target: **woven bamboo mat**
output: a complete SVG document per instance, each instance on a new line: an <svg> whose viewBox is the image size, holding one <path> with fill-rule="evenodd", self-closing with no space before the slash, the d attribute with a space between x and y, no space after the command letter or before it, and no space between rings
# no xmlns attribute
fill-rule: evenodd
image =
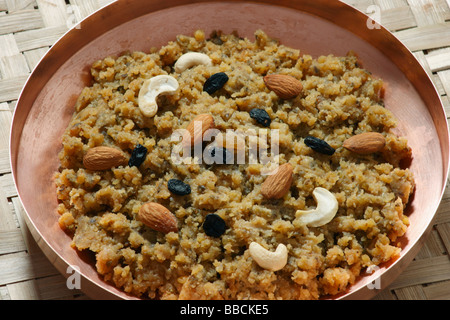
<svg viewBox="0 0 450 320"><path fill-rule="evenodd" d="M0 300L16 299L89 299L82 292L67 288L65 279L46 258L31 236L23 219L24 214L13 182L9 163L8 146L9 131L13 112L20 91L31 71L52 44L74 24L89 14L113 0L0 0ZM443 101L448 115L450 110L450 0L344 0L349 4L364 12L380 18L380 22L391 31L412 50L434 81ZM409 266L395 281L390 287L378 293L375 299L393 300L440 299L450 300L450 189L447 189L438 211L434 227L424 246Z"/></svg>

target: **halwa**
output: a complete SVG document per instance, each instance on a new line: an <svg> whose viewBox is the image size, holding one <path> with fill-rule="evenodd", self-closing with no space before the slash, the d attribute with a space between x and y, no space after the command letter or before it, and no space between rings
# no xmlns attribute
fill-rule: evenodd
<svg viewBox="0 0 450 320"><path fill-rule="evenodd" d="M60 226L73 236L73 248L81 251L88 250L95 255L95 267L104 280L134 296L156 299L315 299L344 292L367 268L397 258L402 250L397 242L407 229L410 220L403 212L414 189L413 173L401 164L412 155L406 139L393 133L397 119L383 104L383 82L362 67L356 55L351 52L345 56L324 55L316 58L284 45L257 29L254 41L231 34L213 33L209 37L199 29L192 36L180 35L163 47L147 52L128 52L94 62L91 67L92 83L83 89L76 103L74 114L62 138L62 149L59 155L60 167L55 177L59 202ZM292 165L292 180L280 199L265 199L260 188L268 176L264 171L267 165L258 161L226 164L198 162L174 163L171 156L176 143L171 137L176 130L185 129L194 118L202 114L212 115L216 129L223 133L229 130L244 132L251 129L258 133L262 129L278 132L278 163ZM174 93L157 96L157 113L146 117L139 108L138 97L144 82L159 75L169 75L178 81L179 87ZM299 219L297 212L314 209L317 204L312 193L317 188L323 188L335 197L339 207L331 221L318 227L308 226ZM82 160L89 150L99 146L111 147L122 153L128 161L104 170L86 169ZM138 216L146 203L157 203L173 214L177 228L166 233L149 227ZM351 137L366 132L379 132L386 141L378 152L359 154L343 147L343 143ZM270 74L288 75L301 82L302 90L297 96L285 100L265 85L264 77ZM250 254L249 245L255 243L271 254L281 245L287 249L287 259L274 271L261 267ZM196 63L177 71L173 67L181 56L192 51L210 57L210 63ZM334 150L328 154L315 151L304 142L307 136L324 142ZM210 93L204 91L205 82L217 73L223 82ZM224 148L211 151L228 156L235 151ZM177 184L180 194L168 189ZM140 148L140 158L132 156Z"/></svg>

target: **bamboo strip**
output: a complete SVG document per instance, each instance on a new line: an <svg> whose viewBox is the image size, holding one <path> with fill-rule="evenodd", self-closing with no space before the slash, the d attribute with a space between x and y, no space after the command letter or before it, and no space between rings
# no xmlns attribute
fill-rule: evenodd
<svg viewBox="0 0 450 320"><path fill-rule="evenodd" d="M432 284L424 287L423 290L428 300L450 300L450 281L444 281L438 283Z"/></svg>
<svg viewBox="0 0 450 320"><path fill-rule="evenodd" d="M7 3L6 5L6 0L0 0L0 11L4 11L8 10Z"/></svg>
<svg viewBox="0 0 450 320"><path fill-rule="evenodd" d="M0 57L0 73L3 79L12 78L19 76L28 76L30 72L27 62L23 54L19 54L4 57Z"/></svg>
<svg viewBox="0 0 450 320"><path fill-rule="evenodd" d="M449 69L450 67L450 48L442 48L444 49L440 49L433 51L426 55L426 59L430 68L433 72L441 71L442 70Z"/></svg>
<svg viewBox="0 0 450 320"><path fill-rule="evenodd" d="M10 166L9 155L9 149L5 148L1 149L0 150L0 174L11 172Z"/></svg>
<svg viewBox="0 0 450 320"><path fill-rule="evenodd" d="M444 223L436 225L437 232L438 232L444 246L445 246L447 254L450 256L450 222L446 223Z"/></svg>
<svg viewBox="0 0 450 320"><path fill-rule="evenodd" d="M28 77L29 76L18 76L20 77L16 77L8 79L1 79L0 82L0 103L18 99L18 98L23 87Z"/></svg>
<svg viewBox="0 0 450 320"><path fill-rule="evenodd" d="M4 192L1 188L0 191L0 230L6 231L15 230L17 227L16 222L12 214L11 213L11 208Z"/></svg>
<svg viewBox="0 0 450 320"><path fill-rule="evenodd" d="M70 0L71 5L70 9L71 13L73 13L76 18L77 23L101 7L98 0Z"/></svg>
<svg viewBox="0 0 450 320"><path fill-rule="evenodd" d="M8 34L0 36L0 57L5 57L15 55L20 53L20 52L17 46L16 41L13 34Z"/></svg>
<svg viewBox="0 0 450 320"><path fill-rule="evenodd" d="M444 70L437 73L443 85L443 88L447 96L450 96L450 69L448 70Z"/></svg>
<svg viewBox="0 0 450 320"><path fill-rule="evenodd" d="M450 114L450 101L449 96L448 96L444 95L446 96L441 96L441 100L443 104L445 113L448 115Z"/></svg>
<svg viewBox="0 0 450 320"><path fill-rule="evenodd" d="M381 11L381 24L385 27L391 31L396 31L404 29L416 27L417 25L416 21L409 7L407 6L401 6L403 7L398 7Z"/></svg>
<svg viewBox="0 0 450 320"><path fill-rule="evenodd" d="M38 63L45 54L49 49L49 47L42 47L24 52L24 55L26 59L28 66L30 70L33 70Z"/></svg>
<svg viewBox="0 0 450 320"><path fill-rule="evenodd" d="M38 245L32 236L31 233L27 227L26 224L25 219L24 221L25 214L24 210L19 198L17 197L13 197L12 200L13 205L17 220L20 227L22 233L22 237L26 247L27 252L30 254L37 254L41 253L41 251Z"/></svg>
<svg viewBox="0 0 450 320"><path fill-rule="evenodd" d="M37 282L33 279L25 281L14 283L6 285L9 295L11 300L37 300L40 298L35 282Z"/></svg>
<svg viewBox="0 0 450 320"><path fill-rule="evenodd" d="M0 187L3 191L5 196L9 198L17 196L17 192L13 179L11 172L0 176Z"/></svg>
<svg viewBox="0 0 450 320"><path fill-rule="evenodd" d="M446 3L442 0L407 0L408 3L417 23L417 26L423 26L432 25L445 22L445 9Z"/></svg>
<svg viewBox="0 0 450 320"><path fill-rule="evenodd" d="M383 290L374 297L373 300L397 300L397 298L394 293L390 290L388 289L384 289L386 290Z"/></svg>
<svg viewBox="0 0 450 320"><path fill-rule="evenodd" d="M405 0L375 0L375 4L379 6L380 6L381 10L387 10L396 8L401 7L406 5Z"/></svg>
<svg viewBox="0 0 450 320"><path fill-rule="evenodd" d="M66 25L52 27L42 28L34 30L30 30L18 33L14 35L17 45L20 51L26 51L35 49L43 47L48 47L52 45L68 30Z"/></svg>
<svg viewBox="0 0 450 320"><path fill-rule="evenodd" d="M413 285L415 286L410 286L394 290L396 295L397 296L399 300L422 300L426 299L426 295L423 290L423 287L420 285Z"/></svg>
<svg viewBox="0 0 450 320"><path fill-rule="evenodd" d="M434 257L427 259L414 260L398 278L394 282L390 287L392 289L396 289L415 285L435 282L447 280L450 280L450 258L446 255L444 256Z"/></svg>
<svg viewBox="0 0 450 320"><path fill-rule="evenodd" d="M416 58L427 73L430 77L431 79L433 76L432 71L429 65L425 55L423 51L417 51L413 53Z"/></svg>
<svg viewBox="0 0 450 320"><path fill-rule="evenodd" d="M6 0L6 4L8 12L10 13L22 10L29 9L33 9L36 5L36 1L34 0Z"/></svg>
<svg viewBox="0 0 450 320"><path fill-rule="evenodd" d="M7 111L0 111L0 149L7 149L9 146L9 140L10 128L12 121L12 116L11 112Z"/></svg>
<svg viewBox="0 0 450 320"><path fill-rule="evenodd" d="M66 284L66 279L62 275L58 274L59 275L55 275L38 279L36 281L36 286L39 293L41 299L45 300L52 299L73 299L74 295L82 295L81 291L77 289L69 289Z"/></svg>
<svg viewBox="0 0 450 320"><path fill-rule="evenodd" d="M413 51L430 49L443 47L450 46L450 22L446 22L433 25L422 26L416 28L408 29L396 32L395 34L409 49Z"/></svg>
<svg viewBox="0 0 450 320"><path fill-rule="evenodd" d="M11 300L9 293L9 292L6 286L0 286L0 300Z"/></svg>
<svg viewBox="0 0 450 320"><path fill-rule="evenodd" d="M446 94L443 83L442 82L440 78L437 74L433 73L431 77L432 80L438 92L441 96Z"/></svg>
<svg viewBox="0 0 450 320"><path fill-rule="evenodd" d="M116 0L98 0L98 8L101 8L112 3L113 2L118 1Z"/></svg>
<svg viewBox="0 0 450 320"><path fill-rule="evenodd" d="M375 5L375 1L373 0L345 0L347 1L342 1L344 2L359 10L363 12L366 12L367 8L373 5Z"/></svg>
<svg viewBox="0 0 450 320"><path fill-rule="evenodd" d="M44 27L44 23L41 14L36 10L27 10L0 16L0 35L5 34L27 30L40 28Z"/></svg>
<svg viewBox="0 0 450 320"><path fill-rule="evenodd" d="M436 216L434 222L435 225L439 224L444 223L450 222L450 199L443 199L437 211Z"/></svg>
<svg viewBox="0 0 450 320"><path fill-rule="evenodd" d="M18 252L10 254L0 255L0 270L3 270L0 274L0 285L4 285L16 282L28 280L46 276L58 274L58 272L55 268L44 255L43 253L30 255L24 252ZM10 267L14 265L14 268Z"/></svg>
<svg viewBox="0 0 450 320"><path fill-rule="evenodd" d="M25 244L22 237L21 231L17 228L13 230L0 230L0 254L5 254L17 252L25 250L26 248Z"/></svg>
<svg viewBox="0 0 450 320"><path fill-rule="evenodd" d="M416 259L428 259L434 257L442 256L445 251L446 250L444 245L442 244L441 239L437 231L435 230L431 230L431 232L420 251L419 252L416 257Z"/></svg>
<svg viewBox="0 0 450 320"><path fill-rule="evenodd" d="M67 9L66 4L64 0L36 0L41 15L45 26L50 27L60 26L62 25L67 26L68 18Z"/></svg>
<svg viewBox="0 0 450 320"><path fill-rule="evenodd" d="M13 100L11 101L10 101L7 103L11 113L13 113L15 108L15 106L17 102L17 100Z"/></svg>
<svg viewBox="0 0 450 320"><path fill-rule="evenodd" d="M10 110L8 104L9 103L4 102L2 103L0 103L0 111L8 111Z"/></svg>

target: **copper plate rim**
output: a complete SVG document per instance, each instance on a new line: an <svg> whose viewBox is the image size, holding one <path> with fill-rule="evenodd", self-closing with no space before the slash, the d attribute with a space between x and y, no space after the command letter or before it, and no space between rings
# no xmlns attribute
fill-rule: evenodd
<svg viewBox="0 0 450 320"><path fill-rule="evenodd" d="M184 0L166 1L153 0L153 6L135 3L131 0L117 0L88 16L80 23L83 27L81 33L89 32L88 36L80 41L80 30L76 30L76 26L64 34L42 58L27 80L21 92L14 112L10 135L10 162L14 183L18 191L18 197L23 202L17 178L17 155L23 126L27 118L34 100L38 96L39 90L29 88L43 87L53 73L59 69L69 57L91 41L108 31L109 27L102 27L101 21L109 21L109 25L119 26L132 18L136 18L156 11L184 5L222 2L199 0L188 1ZM433 109L434 115L433 119L440 122L435 124L440 130L440 146L442 153L443 168L442 187L438 200L442 200L449 173L449 143L448 126L443 105L439 95L431 79L410 50L405 47L392 33L382 26L374 33L375 37L370 40L364 31L347 26L346 29L369 43L385 43L380 49L386 56L391 57L412 83L416 84L421 82L426 84L427 96L422 90L422 98L428 102L440 106ZM295 10L303 11L335 23L337 18L340 25L352 14L351 24L355 26L359 25L368 18L364 13L344 3L325 0L294 2L288 0L274 1L267 0L249 1L230 0L229 3L238 3L243 2L279 6ZM341 299L349 298L353 299L374 296L376 292L365 289L366 285L378 277L391 272L383 284L383 288L387 287L406 267L412 260L419 250L431 228L431 224L436 214L429 217L427 226L419 237L415 238L410 250L403 255L401 259L391 262L382 272L367 277L365 281L359 283L348 292L332 298ZM24 206L25 220L33 236L44 253L63 275L67 276L64 272L70 263L63 256L56 253L51 243L47 242ZM132 298L121 292L104 287L100 288L97 284L82 273L82 279L86 284L85 293L91 296L100 296L104 291L108 291L110 298ZM134 8L142 9L133 12L126 8L132 4ZM440 201L433 205L432 211L436 213ZM77 39L75 47L71 44L73 39ZM413 69L408 63L415 63ZM73 46L70 50L66 50L68 46ZM28 95L30 89L34 95ZM116 22L110 23L115 18ZM120 17L116 16L120 11ZM344 15L340 16L336 12Z"/></svg>

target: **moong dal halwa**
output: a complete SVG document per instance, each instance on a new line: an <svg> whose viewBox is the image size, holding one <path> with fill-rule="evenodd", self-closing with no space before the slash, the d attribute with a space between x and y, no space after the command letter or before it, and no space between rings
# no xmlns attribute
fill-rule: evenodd
<svg viewBox="0 0 450 320"><path fill-rule="evenodd" d="M60 167L55 177L59 202L60 226L73 236L73 249L88 250L95 254L97 271L107 281L133 295L159 299L315 299L344 292L366 268L397 258L401 250L397 241L405 232L409 223L403 211L415 187L412 172L401 167L402 160L412 157L406 139L395 135L396 119L383 103L383 82L362 67L353 53L340 57L329 55L315 58L278 43L259 30L255 32L255 41L215 32L208 38L202 31L196 31L192 37L181 35L160 49L152 49L150 53L132 52L94 62L91 69L92 84L84 88L76 103L74 115L62 138L63 148L59 155ZM228 144L227 131L240 133L233 136L244 141L246 163L216 161L210 164L194 156L181 163L173 161L172 152L181 143L172 136L179 129L185 129L181 140L184 152L213 145L208 154L216 159L233 159L238 148L234 142ZM272 158L279 166L272 175L264 172L273 162L250 161L248 143L256 134L258 147L270 151L269 142L264 143L259 135L262 129L277 133L278 156ZM215 129L220 135L205 140L206 129ZM199 132L191 128L194 118L203 126Z"/></svg>

